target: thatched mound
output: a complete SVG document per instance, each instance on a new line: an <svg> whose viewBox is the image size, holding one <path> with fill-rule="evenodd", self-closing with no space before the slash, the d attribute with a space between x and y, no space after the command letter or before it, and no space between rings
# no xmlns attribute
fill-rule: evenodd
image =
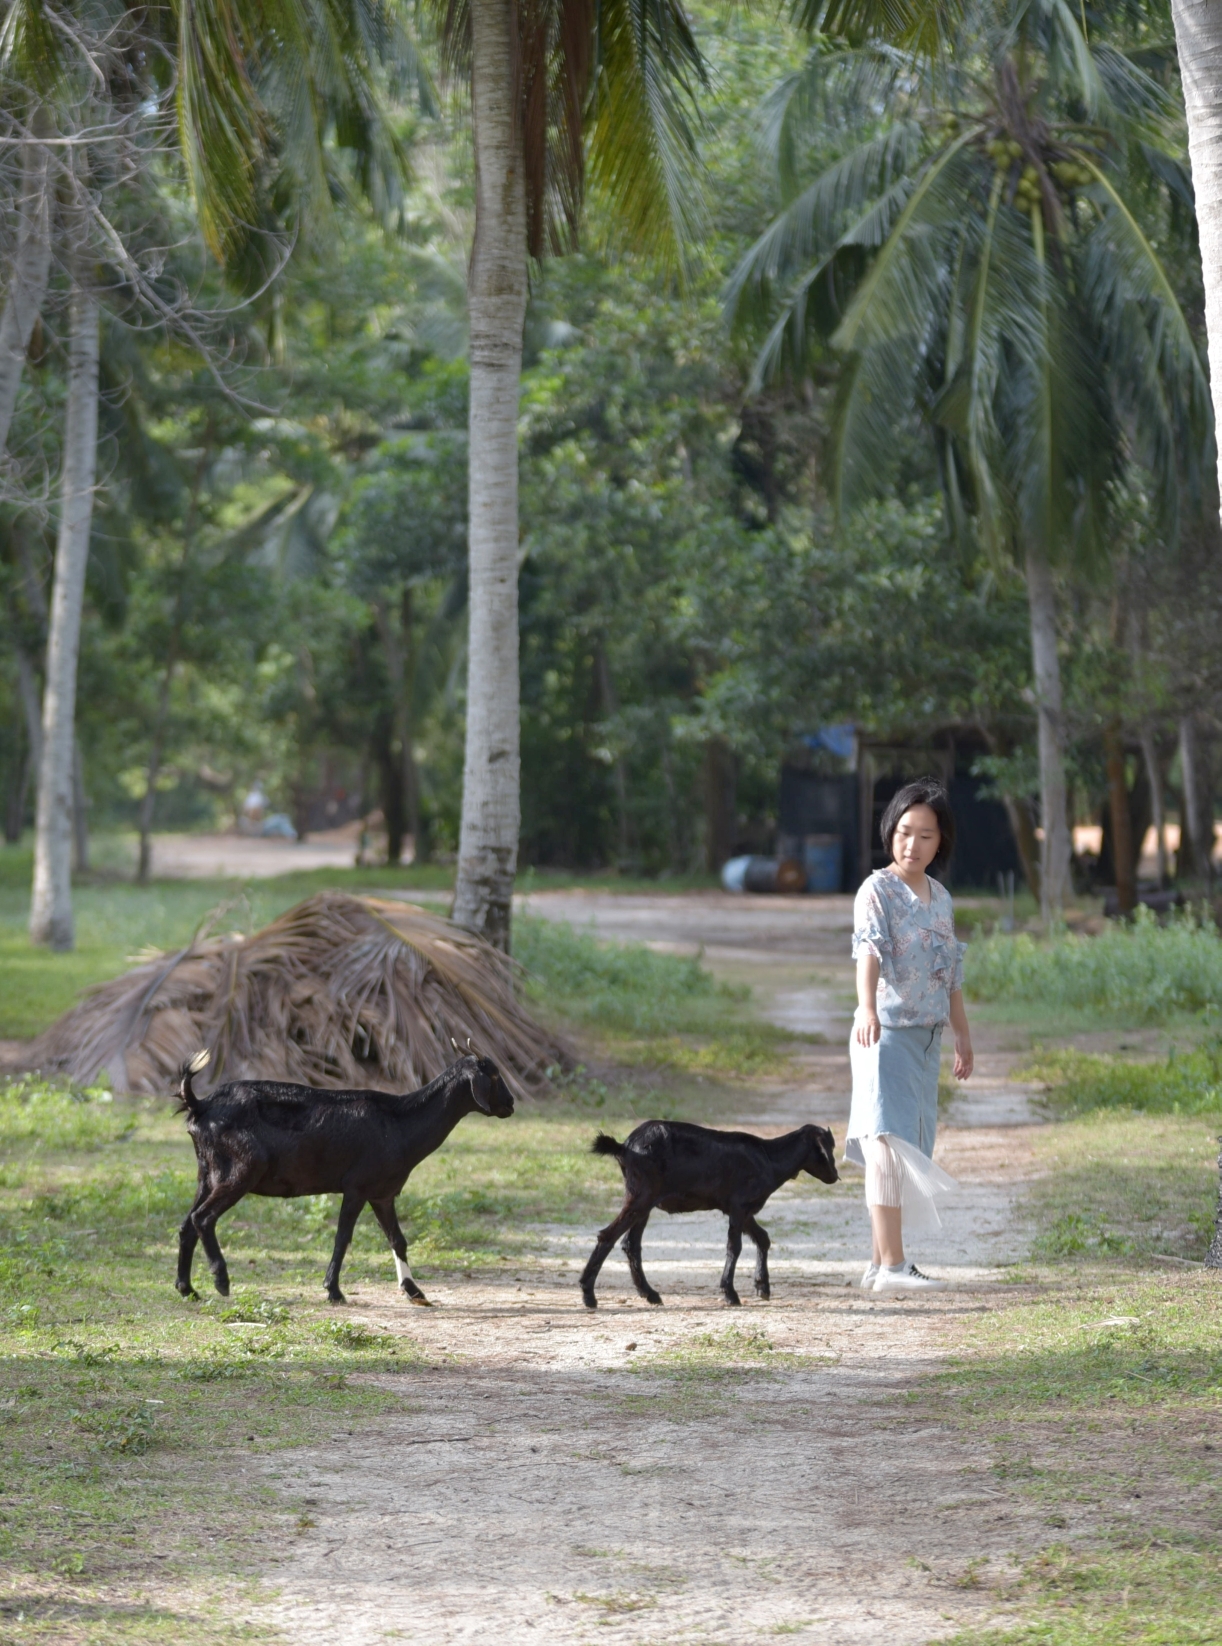
<svg viewBox="0 0 1222 1646"><path fill-rule="evenodd" d="M325 1088L366 1087L403 1091L425 1084L468 1048L494 1058L517 1094L545 1084L547 1067L569 1061L564 1047L529 1015L515 994L514 963L481 939L416 905L326 892L305 901L253 936L200 937L176 954L157 954L121 977L92 989L29 1048L30 1065L88 1083L105 1069L119 1091L155 1093L171 1090L185 1061L203 1046L211 1053L210 1075L216 1080L252 1077L288 1080Z"/></svg>

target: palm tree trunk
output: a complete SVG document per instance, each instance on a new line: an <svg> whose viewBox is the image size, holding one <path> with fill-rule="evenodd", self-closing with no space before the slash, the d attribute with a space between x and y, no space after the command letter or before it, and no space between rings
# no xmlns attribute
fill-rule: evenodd
<svg viewBox="0 0 1222 1646"><path fill-rule="evenodd" d="M1222 9L1215 0L1172 0L1171 6L1177 42L1180 76L1185 99L1191 167L1205 296L1205 312L1215 423L1222 430ZM1222 483L1222 441L1218 450L1220 487Z"/></svg>
<svg viewBox="0 0 1222 1646"><path fill-rule="evenodd" d="M527 281L527 260L523 144L515 63L518 51L513 0L471 0L470 15L476 215L468 288L470 335L469 487L469 552L470 580L464 789L453 919L506 950L509 946L511 905L520 823L520 748L518 650L518 473L517 424Z"/></svg>
<svg viewBox="0 0 1222 1646"><path fill-rule="evenodd" d="M1061 682L1057 644L1056 603L1051 569L1042 548L1031 548L1026 555L1026 566L1033 665L1038 712L1038 739L1043 835L1040 854L1041 915L1046 924L1059 918L1070 887L1070 842L1064 762L1064 737Z"/></svg>
<svg viewBox="0 0 1222 1646"><path fill-rule="evenodd" d="M1120 724L1114 718L1104 727L1104 747L1112 829L1112 856L1119 914L1132 913L1136 903L1136 884L1131 819L1124 747Z"/></svg>
<svg viewBox="0 0 1222 1646"><path fill-rule="evenodd" d="M1165 826L1165 816L1162 773L1151 728L1147 723L1141 730L1141 747L1151 794L1152 817L1156 835L1156 842L1159 888L1164 889L1169 882Z"/></svg>
<svg viewBox="0 0 1222 1646"><path fill-rule="evenodd" d="M1188 855L1191 860L1191 876L1208 884L1212 870L1212 807L1207 805L1202 777L1198 734L1194 715L1190 711L1181 717L1179 732L1182 801L1181 818L1181 840L1187 839L1189 851L1186 855L1181 848L1180 863Z"/></svg>
<svg viewBox="0 0 1222 1646"><path fill-rule="evenodd" d="M43 139L54 131L49 112L38 104L31 119L31 135L23 142L23 169L18 244L3 312L0 316L0 455L5 451L30 340L45 297L50 265L50 151Z"/></svg>
<svg viewBox="0 0 1222 1646"><path fill-rule="evenodd" d="M71 302L67 405L60 493L61 499L48 640L42 728L43 745L38 784L33 888L30 921L30 939L58 950L72 949L74 941L70 870L73 803L73 753L77 662L96 473L99 342L99 311L96 290L83 270Z"/></svg>

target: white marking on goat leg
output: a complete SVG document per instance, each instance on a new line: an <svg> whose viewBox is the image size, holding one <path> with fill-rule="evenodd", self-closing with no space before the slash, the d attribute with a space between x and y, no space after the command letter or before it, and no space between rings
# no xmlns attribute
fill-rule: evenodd
<svg viewBox="0 0 1222 1646"><path fill-rule="evenodd" d="M401 1285L405 1279L409 1280L415 1285L414 1278L411 1273L410 1268L407 1262L396 1255L394 1258L398 1283Z"/></svg>

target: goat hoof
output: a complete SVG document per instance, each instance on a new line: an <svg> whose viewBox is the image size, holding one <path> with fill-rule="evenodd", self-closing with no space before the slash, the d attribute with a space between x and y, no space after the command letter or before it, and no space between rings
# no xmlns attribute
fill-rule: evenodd
<svg viewBox="0 0 1222 1646"><path fill-rule="evenodd" d="M422 1293L418 1294L409 1296L409 1302L415 1306L426 1307L432 1307L430 1300Z"/></svg>
<svg viewBox="0 0 1222 1646"><path fill-rule="evenodd" d="M646 1302L652 1306L661 1306L663 1301L662 1297L655 1291L651 1290L644 1294Z"/></svg>
<svg viewBox="0 0 1222 1646"><path fill-rule="evenodd" d="M596 1310L598 1305L596 1297L592 1290L590 1291L583 1290L582 1295L582 1300L585 1307L590 1310Z"/></svg>
<svg viewBox="0 0 1222 1646"><path fill-rule="evenodd" d="M770 1287L766 1285L761 1285L757 1284L755 1287L755 1295L762 1300L770 1300Z"/></svg>
<svg viewBox="0 0 1222 1646"><path fill-rule="evenodd" d="M328 1300L331 1305L343 1305L347 1303L345 1295L338 1288L328 1291Z"/></svg>
<svg viewBox="0 0 1222 1646"><path fill-rule="evenodd" d="M189 1284L177 1284L176 1289L184 1300L189 1301L199 1301L199 1295L195 1288Z"/></svg>
<svg viewBox="0 0 1222 1646"><path fill-rule="evenodd" d="M224 1272L218 1272L214 1277L214 1286L217 1293L222 1297L228 1297L230 1294L230 1287L228 1274Z"/></svg>
<svg viewBox="0 0 1222 1646"><path fill-rule="evenodd" d="M741 1301L739 1296L735 1290L728 1289L722 1292L724 1301L728 1306L740 1306Z"/></svg>

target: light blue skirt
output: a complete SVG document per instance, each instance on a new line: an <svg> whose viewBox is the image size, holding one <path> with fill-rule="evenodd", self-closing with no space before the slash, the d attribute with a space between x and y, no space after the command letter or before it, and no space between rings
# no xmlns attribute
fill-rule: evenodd
<svg viewBox="0 0 1222 1646"><path fill-rule="evenodd" d="M927 1159L932 1157L937 1129L938 1089L942 1027L938 1026L914 1028L882 1027L880 1041L871 1047L861 1047L853 1035L850 1040L852 1095L845 1158L865 1164L859 1140L864 1137L888 1134L917 1148Z"/></svg>

